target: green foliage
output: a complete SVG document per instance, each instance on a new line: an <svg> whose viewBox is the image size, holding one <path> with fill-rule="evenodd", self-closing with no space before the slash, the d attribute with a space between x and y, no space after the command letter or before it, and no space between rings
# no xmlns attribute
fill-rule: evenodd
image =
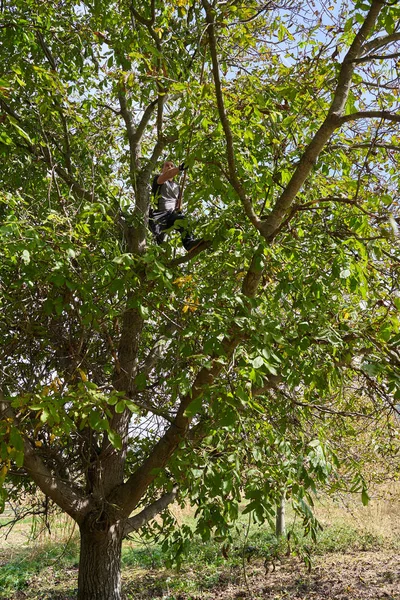
<svg viewBox="0 0 400 600"><path fill-rule="evenodd" d="M342 77L336 56L345 56L370 7L362 1L335 13L328 24L306 5L287 20L283 12L252 2L215 5L220 88L212 67L202 2L81 2L45 3L15 0L2 5L1 151L4 166L0 178L0 334L2 341L2 383L6 417L0 425L0 500L29 488L27 449L51 472L51 478L75 491L84 506L97 502L112 512L116 500L104 497L138 476L144 487L136 507L144 508L178 485L180 502L196 506L196 527L178 530L171 515L148 529L149 534L170 534L164 545L180 561L195 537L231 540L241 501L255 524L273 523L276 507L285 496L315 542L318 529L313 513L313 496L318 489L356 491L366 505L371 464L381 476L400 447L393 407L400 398L398 265L399 188L398 122L387 117L398 113L398 92L390 85L392 58L350 61L356 70L343 90L342 121L313 159L304 160L306 150L315 146ZM185 201L190 223L210 248L196 256L182 257L178 232L170 232L167 243L157 247L148 232L149 182L165 156L189 165ZM399 7L385 4L370 35L372 39L395 32ZM301 166L309 174L292 201L282 202ZM259 234L277 207L282 219L271 240ZM248 277L260 278L256 294L248 293ZM261 223L258 230L248 217L246 201ZM379 116L359 119L353 115L368 111ZM148 477L141 477L141 466L150 464ZM221 95L226 119L221 118Z"/></svg>

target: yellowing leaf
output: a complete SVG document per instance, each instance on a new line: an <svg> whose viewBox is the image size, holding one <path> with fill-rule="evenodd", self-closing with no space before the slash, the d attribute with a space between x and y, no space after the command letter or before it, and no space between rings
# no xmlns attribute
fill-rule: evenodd
<svg viewBox="0 0 400 600"><path fill-rule="evenodd" d="M88 380L87 374L81 369L78 369L78 371L81 377L82 381L86 383Z"/></svg>
<svg viewBox="0 0 400 600"><path fill-rule="evenodd" d="M193 277L192 275L186 275L188 276L183 276L179 277L173 281L173 285L174 284L181 288L183 285L192 281Z"/></svg>
<svg viewBox="0 0 400 600"><path fill-rule="evenodd" d="M191 312L195 312L198 308L199 304L199 300L197 298L189 297L186 301L186 303L181 311L185 313L189 311Z"/></svg>

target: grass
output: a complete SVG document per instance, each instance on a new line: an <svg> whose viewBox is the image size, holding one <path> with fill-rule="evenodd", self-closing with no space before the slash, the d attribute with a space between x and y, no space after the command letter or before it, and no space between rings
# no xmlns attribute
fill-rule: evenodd
<svg viewBox="0 0 400 600"><path fill-rule="evenodd" d="M237 536L224 558L220 543L197 540L193 543L180 572L168 568L166 558L158 544L141 544L136 541L126 541L123 548L122 561L123 577L126 600L141 598L170 600L181 597L187 600L220 585L235 584L243 573L243 568L256 562L271 568L284 557L288 547L286 541L278 542L268 527L251 526L247 536L247 516L239 527ZM23 590L30 600L71 600L76 597L78 554L78 537L70 523L63 518L53 525L51 538L29 521L22 523L5 539L0 539L0 599L11 599L18 590ZM400 527L399 488L393 488L392 498L375 498L367 508L350 500L345 507L341 504L326 500L317 503L317 514L324 527L315 544L301 534L301 528L288 513L289 526L298 537L298 543L293 549L300 555L322 556L333 552L342 554L356 552L377 551L400 552ZM176 513L181 522L192 521L191 511Z"/></svg>

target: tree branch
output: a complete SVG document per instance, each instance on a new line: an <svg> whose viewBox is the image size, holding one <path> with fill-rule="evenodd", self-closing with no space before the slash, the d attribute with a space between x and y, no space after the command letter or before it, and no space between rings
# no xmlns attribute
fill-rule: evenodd
<svg viewBox="0 0 400 600"><path fill-rule="evenodd" d="M329 145L330 149L340 149L344 151L347 151L355 149L369 149L371 146L371 144L367 142L368 143L356 143L349 145L339 144L335 144ZM389 150L400 151L400 145L392 144L381 142L374 142L374 148L380 148Z"/></svg>
<svg viewBox="0 0 400 600"><path fill-rule="evenodd" d="M146 127L151 117L158 102L158 98L150 103L146 108L133 136L134 142L139 143L142 137Z"/></svg>
<svg viewBox="0 0 400 600"><path fill-rule="evenodd" d="M351 205L356 207L362 212L371 217L376 216L366 210L360 205L360 201L357 197L351 198L337 197L333 196L331 197L319 198L308 202L303 204L297 204L292 207L294 213L300 211L305 211L313 207L317 204L322 203L339 203Z"/></svg>
<svg viewBox="0 0 400 600"><path fill-rule="evenodd" d="M393 90L397 90L399 86L398 83L398 78L396 78L386 83L388 84L376 83L364 80L362 82L364 86L379 89L379 90L386 89L393 91Z"/></svg>
<svg viewBox="0 0 400 600"><path fill-rule="evenodd" d="M393 58L399 58L400 54L399 52L395 52L397 53L393 53L384 55L377 55L371 54L364 57L361 57L353 60L354 63L358 64L366 62L368 62L371 60L383 60Z"/></svg>
<svg viewBox="0 0 400 600"><path fill-rule="evenodd" d="M237 173L232 132L225 108L219 71L219 65L216 46L214 12L208 0L202 0L203 6L206 12L206 18L209 43L212 61L212 67L218 110L221 123L224 131L226 143L226 149L229 173L229 181L241 200L246 214L250 221L257 229L259 228L260 220L254 210L251 200L247 196L242 184L239 179Z"/></svg>
<svg viewBox="0 0 400 600"><path fill-rule="evenodd" d="M131 2L130 6L130 10L135 19L139 22L144 25L148 28L151 28L154 23L155 19L154 2L154 0L152 0L152 18L148 19L144 17L135 9L133 1Z"/></svg>
<svg viewBox="0 0 400 600"><path fill-rule="evenodd" d="M169 322L166 327L166 333L159 338L155 343L139 368L139 373L147 376L154 367L163 356L165 352L172 343L172 335L177 331L177 327L173 322Z"/></svg>
<svg viewBox="0 0 400 600"><path fill-rule="evenodd" d="M362 53L367 53L378 49L388 45L389 44L400 40L400 32L396 32L389 35L382 36L374 39L367 43L362 47Z"/></svg>
<svg viewBox="0 0 400 600"><path fill-rule="evenodd" d="M374 0L363 24L354 39L342 63L336 88L330 108L324 121L306 149L290 181L276 202L274 207L259 229L266 240L272 241L278 232L283 221L295 198L315 164L319 155L332 134L341 124L340 120L343 114L349 93L355 66L353 61L360 56L364 42L369 33L373 30L379 14L384 4L383 0Z"/></svg>
<svg viewBox="0 0 400 600"><path fill-rule="evenodd" d="M26 149L34 156L39 159L44 159L49 166L55 170L55 171L78 197L93 202L93 194L85 189L64 169L58 165L53 163L47 147L48 146L41 148L41 152L27 141L24 147ZM0 107L8 114L20 123L23 124L23 120L4 100L0 98Z"/></svg>
<svg viewBox="0 0 400 600"><path fill-rule="evenodd" d="M69 134L67 122L61 105L55 98L54 100L57 110L57 111L60 116L64 134L65 146L65 152L63 153L65 157L67 168L68 173L71 174L72 172L71 155L71 151ZM42 34L39 30L36 30L36 35L42 49L53 71L57 72L57 64L55 59L50 49L46 43Z"/></svg>
<svg viewBox="0 0 400 600"><path fill-rule="evenodd" d="M252 392L253 396L262 396L268 391L272 389L276 389L279 385L279 384L283 382L283 379L281 375L272 375L272 374L268 376L266 381L263 386L255 387L253 384L252 388Z"/></svg>
<svg viewBox="0 0 400 600"><path fill-rule="evenodd" d="M188 429L193 417L186 416L186 411L191 403L202 396L203 394L221 373L225 364L220 360L220 356L211 356L211 366L202 368L197 374L190 390L181 400L177 413L173 421L164 434L154 446L147 458L130 477L127 481L112 491L108 499L109 504L117 506L116 513L128 516L136 506L145 491L154 479L158 470L166 465L169 459L181 442L188 434ZM256 257L257 252L251 263L248 273L243 282L242 293L249 298L254 298L263 273L263 268ZM224 337L222 344L226 358L230 358L245 335L240 326L234 324L229 336Z"/></svg>
<svg viewBox="0 0 400 600"><path fill-rule="evenodd" d="M158 99L155 100L147 106L137 127L135 128L132 117L132 115L128 108L125 91L119 90L118 92L118 96L120 107L120 112L125 122L130 150L130 170L131 182L135 190L136 187L136 175L139 167L140 145L142 137L156 106L158 103Z"/></svg>
<svg viewBox="0 0 400 600"><path fill-rule="evenodd" d="M212 243L211 241L205 240L195 248L189 252L188 252L183 256L172 260L166 265L169 267L173 267L190 262L192 260L202 252L207 249L211 247Z"/></svg>
<svg viewBox="0 0 400 600"><path fill-rule="evenodd" d="M133 531L136 531L142 527L156 516L166 509L169 505L175 501L178 489L175 486L172 491L164 495L152 504L148 506L136 515L128 519L124 528L123 537L125 537Z"/></svg>
<svg viewBox="0 0 400 600"><path fill-rule="evenodd" d="M57 71L57 65L55 60L49 48L45 42L45 41L42 34L39 30L36 30L36 36L39 41L39 43L46 57L50 64L51 68L55 71Z"/></svg>
<svg viewBox="0 0 400 600"><path fill-rule="evenodd" d="M338 122L341 125L345 123L357 120L369 118L374 118L396 122L400 122L400 114L394 114L387 111L364 111L362 112L357 112L346 115L340 117Z"/></svg>
<svg viewBox="0 0 400 600"><path fill-rule="evenodd" d="M224 367L221 361L212 356L212 364L210 368L204 367L199 371L189 392L181 400L177 413L173 422L153 448L151 452L141 465L129 478L126 482L115 489L108 498L108 502L119 507L117 511L119 515L129 515L138 503L143 494L154 479L159 469L164 467L181 442L185 437L192 418L186 415L186 410L193 401L201 397L203 393L221 373ZM226 357L231 357L240 340L240 336L236 335L229 339L225 339L222 343Z"/></svg>
<svg viewBox="0 0 400 600"><path fill-rule="evenodd" d="M258 250L253 256L248 270L242 284L242 293L249 298L255 297L256 292L264 271L263 257L260 254Z"/></svg>
<svg viewBox="0 0 400 600"><path fill-rule="evenodd" d="M33 447L28 437L23 435L24 451L24 467L40 489L78 523L82 522L90 508L91 503L88 499L81 496L68 485L67 485L50 471L42 460L37 449ZM2 391L0 391L0 413L3 418L9 418L18 426L18 421L14 412L9 403L5 399Z"/></svg>

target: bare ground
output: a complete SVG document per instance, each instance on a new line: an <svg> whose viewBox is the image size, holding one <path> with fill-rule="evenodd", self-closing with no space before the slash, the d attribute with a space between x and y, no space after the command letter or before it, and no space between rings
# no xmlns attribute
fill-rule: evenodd
<svg viewBox="0 0 400 600"><path fill-rule="evenodd" d="M126 599L140 600L161 598L179 600L211 600L215 599L228 600L252 599L277 600L400 600L400 557L395 555L383 552L364 552L347 554L329 554L315 559L313 568L310 573L297 559L288 559L283 563L276 564L275 571L266 573L262 563L256 562L246 565L246 577L242 569L220 573L218 582L210 589L195 593L178 593L169 589L168 578L161 579L159 574L148 572L126 587ZM190 571L181 575L188 581L191 576Z"/></svg>

